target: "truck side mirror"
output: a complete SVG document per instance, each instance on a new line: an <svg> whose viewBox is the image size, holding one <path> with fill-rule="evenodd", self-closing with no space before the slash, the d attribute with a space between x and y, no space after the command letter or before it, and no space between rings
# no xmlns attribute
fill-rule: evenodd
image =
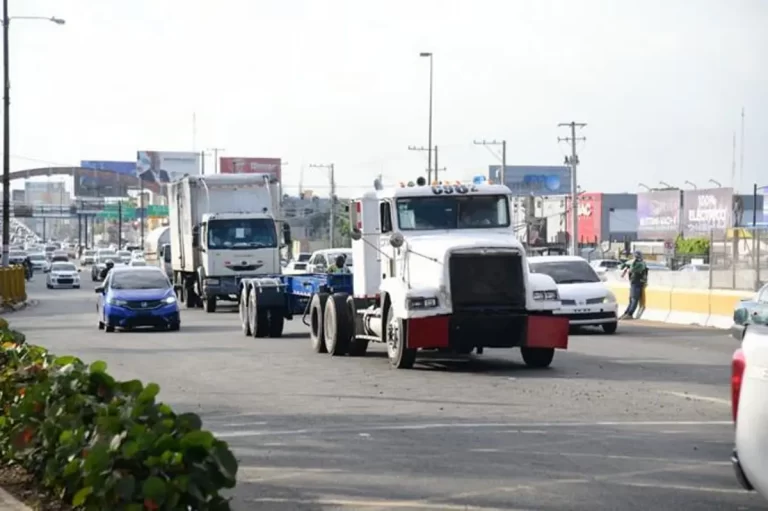
<svg viewBox="0 0 768 511"><path fill-rule="evenodd" d="M291 245L292 241L291 231L290 226L288 223L283 223L282 226L282 233L283 241L284 245L289 246Z"/></svg>
<svg viewBox="0 0 768 511"><path fill-rule="evenodd" d="M361 201L357 200L353 201L347 205L349 222L350 227L354 229L357 227L359 219L361 206Z"/></svg>
<svg viewBox="0 0 768 511"><path fill-rule="evenodd" d="M193 248L198 248L200 243L199 236L200 230L199 225L195 225L192 230L192 244Z"/></svg>

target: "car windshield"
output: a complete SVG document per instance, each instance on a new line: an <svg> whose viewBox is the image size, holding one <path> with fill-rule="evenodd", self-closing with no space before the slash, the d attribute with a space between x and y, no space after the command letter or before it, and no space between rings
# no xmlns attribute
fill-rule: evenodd
<svg viewBox="0 0 768 511"><path fill-rule="evenodd" d="M267 219L228 219L224 220L211 220L208 224L208 248L213 250L220 249L238 249L271 248L277 247L277 238L273 220Z"/></svg>
<svg viewBox="0 0 768 511"><path fill-rule="evenodd" d="M402 198L397 200L397 219L400 230L435 230L489 228L509 227L510 223L508 201L505 195L481 196L448 196Z"/></svg>
<svg viewBox="0 0 768 511"><path fill-rule="evenodd" d="M46 259L44 254L30 254L29 257L31 261L43 261Z"/></svg>
<svg viewBox="0 0 768 511"><path fill-rule="evenodd" d="M297 261L300 262L307 262L311 258L311 254L307 253L302 253L304 254L299 254Z"/></svg>
<svg viewBox="0 0 768 511"><path fill-rule="evenodd" d="M10 252L9 254L9 258L24 258L26 257L26 253L24 252Z"/></svg>
<svg viewBox="0 0 768 511"><path fill-rule="evenodd" d="M56 263L51 266L51 272L76 272L77 270L74 264L68 263Z"/></svg>
<svg viewBox="0 0 768 511"><path fill-rule="evenodd" d="M558 284L592 283L601 281L591 266L585 261L542 261L538 262L530 263L530 269L532 273L540 273L550 276Z"/></svg>
<svg viewBox="0 0 768 511"><path fill-rule="evenodd" d="M108 260L114 260L117 256L117 254L113 252L100 252L97 256L97 258L98 262L102 263L107 261Z"/></svg>
<svg viewBox="0 0 768 511"><path fill-rule="evenodd" d="M167 278L162 272L156 271L143 271L118 271L112 275L111 288L116 289L165 289L171 287Z"/></svg>
<svg viewBox="0 0 768 511"><path fill-rule="evenodd" d="M93 250L85 250L83 253L83 255L87 256L91 256L95 255L95 251Z"/></svg>

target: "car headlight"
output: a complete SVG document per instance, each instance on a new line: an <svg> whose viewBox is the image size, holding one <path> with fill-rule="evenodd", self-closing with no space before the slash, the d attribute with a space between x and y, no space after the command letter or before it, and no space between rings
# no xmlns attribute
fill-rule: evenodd
<svg viewBox="0 0 768 511"><path fill-rule="evenodd" d="M438 299L435 297L412 297L407 299L407 309L421 309L434 308L438 306Z"/></svg>
<svg viewBox="0 0 768 511"><path fill-rule="evenodd" d="M616 296L612 292L608 292L608 294L604 297L603 302L604 303L616 303Z"/></svg>
<svg viewBox="0 0 768 511"><path fill-rule="evenodd" d="M123 300L113 299L115 298L109 298L107 302L108 304L118 306L123 306L127 305L127 301Z"/></svg>
<svg viewBox="0 0 768 511"><path fill-rule="evenodd" d="M162 300L163 303L168 304L172 304L177 302L177 300L175 296L168 296Z"/></svg>
<svg viewBox="0 0 768 511"><path fill-rule="evenodd" d="M534 300L541 301L559 301L559 295L558 291L554 290L555 291L534 291L533 294Z"/></svg>

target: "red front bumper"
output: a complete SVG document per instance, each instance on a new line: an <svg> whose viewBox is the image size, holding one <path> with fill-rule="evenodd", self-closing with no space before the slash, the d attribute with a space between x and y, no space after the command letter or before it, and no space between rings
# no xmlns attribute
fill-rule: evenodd
<svg viewBox="0 0 768 511"><path fill-rule="evenodd" d="M409 319L407 323L407 343L409 348L420 349L449 349L464 350L475 347L501 348L522 347L567 349L568 345L569 319L548 315L518 314L479 314L458 314Z"/></svg>

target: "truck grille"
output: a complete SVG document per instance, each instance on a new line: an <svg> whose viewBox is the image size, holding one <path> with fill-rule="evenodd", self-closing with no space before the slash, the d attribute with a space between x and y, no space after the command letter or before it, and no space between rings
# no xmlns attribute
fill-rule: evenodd
<svg viewBox="0 0 768 511"><path fill-rule="evenodd" d="M450 256L449 269L452 300L454 311L473 309L501 308L508 309L525 309L526 304L525 283L521 255L511 253L497 254L458 253Z"/></svg>

